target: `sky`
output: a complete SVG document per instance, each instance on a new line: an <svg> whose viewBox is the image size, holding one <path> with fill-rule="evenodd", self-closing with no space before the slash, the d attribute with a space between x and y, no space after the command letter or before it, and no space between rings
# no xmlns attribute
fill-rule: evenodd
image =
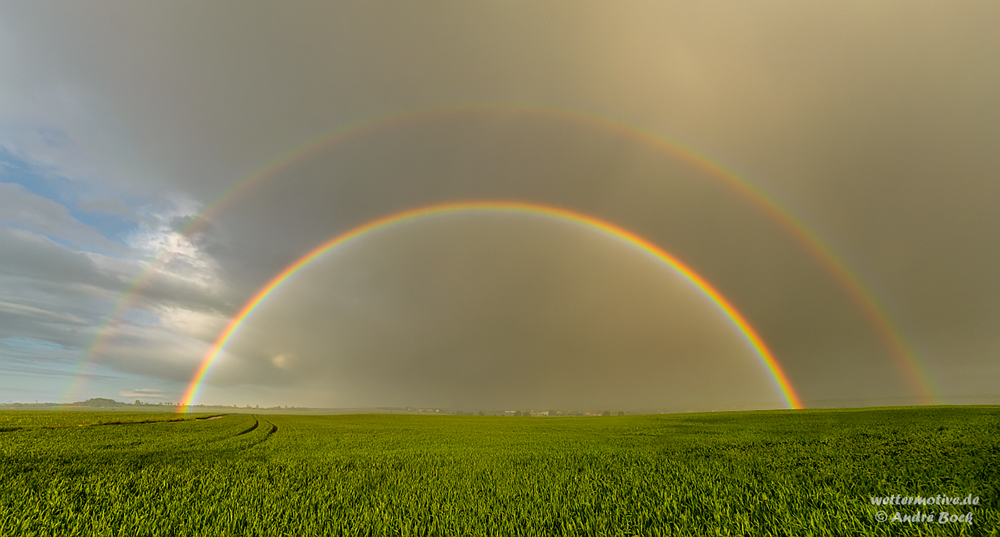
<svg viewBox="0 0 1000 537"><path fill-rule="evenodd" d="M674 411L783 408L789 405L764 357L712 294L635 242L584 223L583 217L625 230L670 255L712 287L766 345L804 407L1000 403L1000 165L1000 5L993 1L933 2L509 2L59 2L0 2L0 320L0 403L109 398L178 403L226 328L261 288L315 247L376 220L426 205L469 202L518 202L582 215L576 221L540 211L473 210L438 212L373 228L327 251L276 287L242 321L211 362L193 402L232 405L340 407L407 406L466 410L528 409Z"/></svg>

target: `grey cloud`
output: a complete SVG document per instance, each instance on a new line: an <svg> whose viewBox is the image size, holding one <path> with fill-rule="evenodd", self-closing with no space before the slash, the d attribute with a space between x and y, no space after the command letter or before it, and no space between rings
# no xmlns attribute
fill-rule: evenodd
<svg viewBox="0 0 1000 537"><path fill-rule="evenodd" d="M208 342L181 336L159 326L135 326L123 325L106 340L103 350L92 357L94 363L110 368L123 374L137 376L153 380L164 380L180 383L186 383L198 367L201 357L209 347Z"/></svg>
<svg viewBox="0 0 1000 537"><path fill-rule="evenodd" d="M0 367L0 371L4 371L10 374L19 375L27 375L45 378L58 377L75 377L87 380L102 380L113 379L117 377L105 375L100 375L55 369L50 369L28 366L21 367Z"/></svg>
<svg viewBox="0 0 1000 537"><path fill-rule="evenodd" d="M207 290L201 285L178 276L156 273L144 280L145 284L130 290L130 282L145 265L134 261L106 257L73 250L53 242L45 237L25 231L7 228L0 230L0 273L19 278L33 285L62 289L66 292L78 295L105 298L129 291L135 294L139 300L146 299L167 304L189 304L207 310L227 309L229 303L213 290ZM189 266L179 260L173 267L181 271ZM101 259L101 264L95 263L97 257Z"/></svg>
<svg viewBox="0 0 1000 537"><path fill-rule="evenodd" d="M86 253L69 249L55 243L46 237L26 231L0 227L0 273L38 282L44 282L64 285L68 287L90 286L105 289L120 289L125 281L104 273L93 263Z"/></svg>
<svg viewBox="0 0 1000 537"><path fill-rule="evenodd" d="M99 212L114 215L123 215L128 214L133 210L127 206L123 200L119 198L102 198L89 202L79 203L76 207L80 210L88 212Z"/></svg>
<svg viewBox="0 0 1000 537"><path fill-rule="evenodd" d="M185 307L209 311L228 310L228 303L215 292L179 278L166 275L154 275L147 284L131 289L128 282L141 266L131 261L100 257L101 264L95 263L95 255L71 250L39 235L20 230L0 229L0 282L6 291L0 304L0 334L4 337L30 337L53 342L82 352L106 317L124 293L131 290L131 307L148 309L152 318L157 318L159 308L180 304ZM129 324L123 318L112 323L112 338L119 324Z"/></svg>
<svg viewBox="0 0 1000 537"><path fill-rule="evenodd" d="M0 311L14 314L19 316L31 318L34 320L79 325L84 324L88 321L80 317L73 315L34 307L27 305L8 302L0 301Z"/></svg>

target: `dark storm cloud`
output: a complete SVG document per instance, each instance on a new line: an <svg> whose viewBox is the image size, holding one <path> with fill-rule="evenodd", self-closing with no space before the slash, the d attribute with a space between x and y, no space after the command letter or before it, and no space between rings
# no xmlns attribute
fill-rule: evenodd
<svg viewBox="0 0 1000 537"><path fill-rule="evenodd" d="M62 206L9 187L0 208L5 244L0 272L58 298L109 300L164 245L204 206L240 178L322 134L367 117L457 102L516 102L613 117L670 135L738 170L809 225L856 272L913 346L946 396L997 395L1000 293L999 211L1000 65L996 2L920 2L736 5L724 3L621 5L590 3L295 4L178 2L167 4L7 4L0 25L0 81L0 147L13 156L82 184L96 193L76 209L131 217L115 199L156 199L158 209L138 214L127 252L82 253L108 247L95 229L73 221ZM718 287L765 337L808 403L859 404L880 399L916 402L870 322L804 247L753 204L699 170L624 136L549 116L485 110L400 124L353 137L284 169L211 216L138 295L134 306L161 324L127 321L106 359L132 371L174 379L199 358L217 327L274 274L317 244L367 220L422 204L473 198L523 199L575 209L622 225L670 250ZM601 331L612 320L588 309L588 296L597 270L518 250L518 242L481 229L480 240L525 256L510 264L495 260L477 269L484 279L433 264L432 238L413 238L415 252L401 244L353 261L360 283L367 267L383 267L379 285L405 295L440 286L441 303L424 296L415 310L368 284L336 309L321 298L346 300L342 286L326 291L320 282L297 298L274 298L282 330L260 327L233 340L231 364L219 363L218 380L233 398L274 385L304 387L307 370L334 374L327 362L306 359L328 345L342 350L341 367L354 367L355 400L373 401L407 393L406 375L419 376L419 386L471 404L471 395L532 382L505 376L518 366L553 384L573 353L655 368L644 346L651 332ZM618 315L644 311L665 324L684 323L646 303L639 288L656 287L658 279L622 284ZM41 327L46 313L65 310L25 301L19 291L4 314ZM448 379L480 379L473 364L494 368L506 359L516 366L491 372L498 382L448 389ZM296 353L266 352L254 346L283 337L293 333ZM655 354L699 347L652 338ZM455 247L460 266L494 254ZM674 364L673 379L700 375L697 363ZM622 379L606 398L647 390ZM396 324L400 340L374 329L374 319ZM536 232L550 251L564 247L548 229ZM561 328L550 323L580 311L592 316ZM67 247L23 234L27 228L76 245ZM329 340L344 332L350 354ZM733 388L738 380L720 375L718 389ZM461 296L479 296L481 308L461 302ZM475 294L495 280L503 290ZM310 397L324 401L323 389L311 386ZM623 260L618 278L634 269Z"/></svg>

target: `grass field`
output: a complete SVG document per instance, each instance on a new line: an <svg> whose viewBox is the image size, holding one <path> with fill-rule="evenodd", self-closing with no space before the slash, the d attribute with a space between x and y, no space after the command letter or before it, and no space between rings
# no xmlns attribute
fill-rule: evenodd
<svg viewBox="0 0 1000 537"><path fill-rule="evenodd" d="M0 535L812 535L1000 535L1000 407L914 407L892 409L789 411L575 418L373 415L307 416L232 414L215 419L184 419L162 413L0 411ZM873 506L871 496L971 496L981 498L977 506ZM891 515L935 512L933 522L877 522L878 511ZM972 512L972 522L938 523L940 510L960 515Z"/></svg>

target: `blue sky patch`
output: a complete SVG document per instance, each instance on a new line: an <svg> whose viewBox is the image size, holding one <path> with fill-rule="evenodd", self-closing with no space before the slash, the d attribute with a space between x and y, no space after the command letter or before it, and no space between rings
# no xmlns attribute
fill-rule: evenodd
<svg viewBox="0 0 1000 537"><path fill-rule="evenodd" d="M0 148L0 182L17 184L22 186L33 194L63 205L76 220L95 229L108 239L125 245L125 238L136 229L135 207L126 200L122 200L126 208L125 212L108 212L97 210L82 210L78 207L85 198L94 197L93 192L84 183L67 179L40 169L36 166L16 157L4 148Z"/></svg>
<svg viewBox="0 0 1000 537"><path fill-rule="evenodd" d="M26 188L29 192L69 207L77 203L86 189L82 184L44 171L29 163L16 157L4 148L0 147L0 181L19 184Z"/></svg>

